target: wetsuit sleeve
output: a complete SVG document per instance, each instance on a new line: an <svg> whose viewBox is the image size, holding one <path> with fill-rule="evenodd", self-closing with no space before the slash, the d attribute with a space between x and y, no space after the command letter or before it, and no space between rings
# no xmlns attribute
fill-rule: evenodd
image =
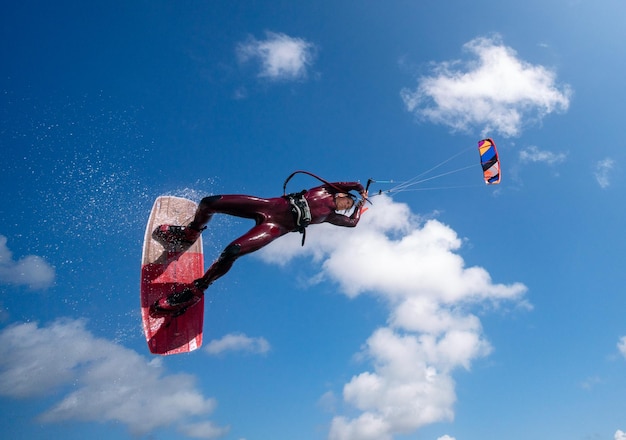
<svg viewBox="0 0 626 440"><path fill-rule="evenodd" d="M352 214L349 217L345 215L340 214L333 212L327 217L325 221L334 225L348 227L355 227L358 223L360 219L362 205L359 201L355 207Z"/></svg>

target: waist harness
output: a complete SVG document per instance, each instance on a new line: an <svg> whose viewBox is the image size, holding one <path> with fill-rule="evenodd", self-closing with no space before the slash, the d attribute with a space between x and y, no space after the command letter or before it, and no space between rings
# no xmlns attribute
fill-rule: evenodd
<svg viewBox="0 0 626 440"><path fill-rule="evenodd" d="M299 231L302 235L302 246L304 245L306 233L306 228L311 222L312 218L310 208L306 199L304 196L306 189L298 193L292 193L285 196L289 202L291 211L294 217L296 228L294 231Z"/></svg>

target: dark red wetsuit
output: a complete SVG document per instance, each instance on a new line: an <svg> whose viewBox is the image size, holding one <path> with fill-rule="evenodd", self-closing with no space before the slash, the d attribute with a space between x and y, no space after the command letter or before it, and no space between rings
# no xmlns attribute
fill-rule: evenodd
<svg viewBox="0 0 626 440"><path fill-rule="evenodd" d="M228 271L238 257L258 250L278 238L290 232L298 230L289 202L287 197L265 198L243 195L221 195L205 197L201 202L191 226L198 229L204 227L215 213L225 214L255 220L256 225L246 233L229 244L218 258L199 281L200 285L205 288ZM336 212L335 194L340 193L346 193L353 190L363 193L364 187L358 182L338 182L309 189L304 193L304 197L307 201L311 212L311 224L319 224L325 222L340 226L353 227L357 225L360 217L360 207L356 206L353 212L349 217Z"/></svg>

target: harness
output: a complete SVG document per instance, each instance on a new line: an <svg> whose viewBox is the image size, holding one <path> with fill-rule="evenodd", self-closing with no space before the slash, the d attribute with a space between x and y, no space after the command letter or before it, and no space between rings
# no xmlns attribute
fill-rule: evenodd
<svg viewBox="0 0 626 440"><path fill-rule="evenodd" d="M301 192L288 194L284 196L289 202L291 211L294 217L296 228L294 231L299 231L302 235L302 246L304 245L306 234L306 227L310 224L312 219L310 207L304 195L307 190L302 190Z"/></svg>

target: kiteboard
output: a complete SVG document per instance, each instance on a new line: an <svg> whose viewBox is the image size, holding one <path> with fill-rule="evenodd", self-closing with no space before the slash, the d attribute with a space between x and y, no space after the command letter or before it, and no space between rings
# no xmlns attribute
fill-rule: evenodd
<svg viewBox="0 0 626 440"><path fill-rule="evenodd" d="M143 247L140 298L144 333L151 353L165 355L189 352L199 348L202 343L202 337L204 306L204 297L180 315L151 316L149 307L159 299L172 293L183 284L187 284L201 277L204 272L202 236L188 249L184 251L168 250L152 238L152 232L160 225L187 225L193 218L197 206L195 202L184 198L169 196L160 196L155 200L146 228Z"/></svg>

